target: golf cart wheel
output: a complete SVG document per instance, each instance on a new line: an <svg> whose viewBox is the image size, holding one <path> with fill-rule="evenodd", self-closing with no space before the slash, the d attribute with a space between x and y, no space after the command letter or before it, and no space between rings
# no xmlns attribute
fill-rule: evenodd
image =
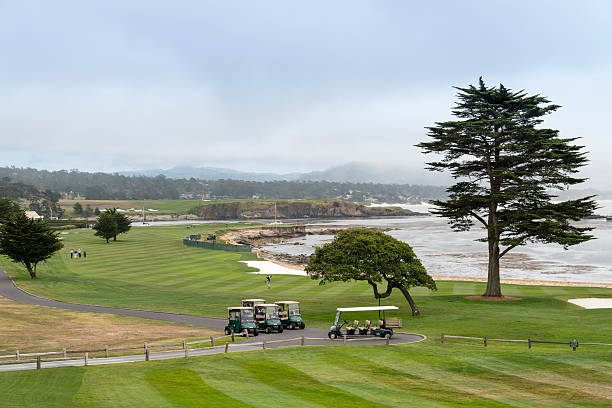
<svg viewBox="0 0 612 408"><path fill-rule="evenodd" d="M288 328L288 329L293 330L295 329L295 327L294 323L289 323Z"/></svg>
<svg viewBox="0 0 612 408"><path fill-rule="evenodd" d="M265 330L266 334L270 334L271 332L271 328L268 326L266 326Z"/></svg>
<svg viewBox="0 0 612 408"><path fill-rule="evenodd" d="M225 335L230 335L230 331L226 326L224 333L225 331Z"/></svg>
<svg viewBox="0 0 612 408"><path fill-rule="evenodd" d="M391 338L391 334L390 333L386 333L384 336L385 339L389 339Z"/></svg>
<svg viewBox="0 0 612 408"><path fill-rule="evenodd" d="M335 340L337 338L337 334L335 333L328 333L328 337L332 340Z"/></svg>
<svg viewBox="0 0 612 408"><path fill-rule="evenodd" d="M298 328L303 329L305 328L305 326L304 322L300 322L300 327Z"/></svg>
<svg viewBox="0 0 612 408"><path fill-rule="evenodd" d="M253 332L253 336L258 336L259 332L257 329L254 329Z"/></svg>
<svg viewBox="0 0 612 408"><path fill-rule="evenodd" d="M278 333L282 333L283 332L283 328L281 326L280 328L279 326Z"/></svg>

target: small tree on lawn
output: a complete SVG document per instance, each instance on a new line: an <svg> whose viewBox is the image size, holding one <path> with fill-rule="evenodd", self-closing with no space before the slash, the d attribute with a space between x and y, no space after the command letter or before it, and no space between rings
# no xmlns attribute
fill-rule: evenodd
<svg viewBox="0 0 612 408"><path fill-rule="evenodd" d="M19 212L10 216L7 220L4 220L0 229L0 254L6 255L14 262L23 264L27 269L32 279L36 278L37 274L37 264L48 259L63 246L56 233L52 231L44 221L29 219L23 212Z"/></svg>
<svg viewBox="0 0 612 408"><path fill-rule="evenodd" d="M409 293L409 288L417 286L423 286L436 291L436 285L433 279L429 276L409 245L379 231L361 228L340 231L333 241L316 249L305 270L312 279L321 279L320 284L324 284L328 282L358 280L366 281L372 286L375 299L385 298L391 295L393 288L400 290L410 305L413 315L420 315L420 311ZM384 292L379 292L378 285L384 280L387 286Z"/></svg>
<svg viewBox="0 0 612 408"><path fill-rule="evenodd" d="M123 214L119 213L116 208L108 209L108 207L105 211L110 214L115 218L117 225L117 233L112 237L115 242L117 235L128 232L131 228L131 222L128 217Z"/></svg>
<svg viewBox="0 0 612 408"><path fill-rule="evenodd" d="M593 214L597 206L591 197L555 203L551 189L561 190L584 181L575 174L588 162L581 146L574 145L575 138L561 138L557 130L535 127L543 122L543 116L560 108L540 95L529 96L523 91L514 92L501 85L497 88L486 87L481 77L478 85L459 89L458 102L453 112L459 120L436 123L436 126L428 128L431 141L418 144L424 152L442 155L441 160L428 163L430 170L441 171L448 170L454 178L460 180L448 189L449 200L432 201L437 207L436 213L449 219L450 226L457 231L471 230L476 220L482 225L486 235L480 240L488 243L488 280L485 296L501 297L500 274L500 259L515 247L534 242L557 243L566 248L589 240L594 237L586 233L593 228L575 226L572 222Z"/></svg>
<svg viewBox="0 0 612 408"><path fill-rule="evenodd" d="M105 239L108 244L109 239L118 234L118 229L117 222L113 214L107 212L103 212L98 218L96 224L92 227L96 231L94 235L99 236Z"/></svg>

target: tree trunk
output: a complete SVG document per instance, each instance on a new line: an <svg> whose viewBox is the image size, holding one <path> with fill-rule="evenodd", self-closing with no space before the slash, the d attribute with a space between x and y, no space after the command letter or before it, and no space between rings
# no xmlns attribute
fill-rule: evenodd
<svg viewBox="0 0 612 408"><path fill-rule="evenodd" d="M409 304L412 310L412 316L416 316L420 315L420 312L416 304L409 293L409 291L403 287L399 287L399 288L405 297Z"/></svg>
<svg viewBox="0 0 612 408"><path fill-rule="evenodd" d="M488 274L486 291L485 291L484 296L493 297L502 297L500 279L500 270L499 266L500 262L499 257L499 234L497 226L497 218L495 212L491 211L489 217L488 248L489 248L488 257Z"/></svg>
<svg viewBox="0 0 612 408"><path fill-rule="evenodd" d="M106 238L106 242L108 245L109 241L110 238Z"/></svg>
<svg viewBox="0 0 612 408"><path fill-rule="evenodd" d="M36 277L36 271L35 267L31 267L33 266L28 262L24 263L28 271L31 278L31 279L35 279Z"/></svg>
<svg viewBox="0 0 612 408"><path fill-rule="evenodd" d="M113 236L113 241L116 241L116 236L117 235Z"/></svg>

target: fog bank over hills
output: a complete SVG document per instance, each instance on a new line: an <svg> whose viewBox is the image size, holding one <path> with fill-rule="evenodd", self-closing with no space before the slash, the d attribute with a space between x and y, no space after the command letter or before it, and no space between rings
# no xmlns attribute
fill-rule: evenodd
<svg viewBox="0 0 612 408"><path fill-rule="evenodd" d="M152 177L163 175L169 178L192 178L204 180L215 180L228 179L250 181L276 181L280 180L295 181L322 181L360 183L403 184L438 185L451 185L451 179L446 176L438 174L433 174L422 169L415 170L407 167L386 165L378 165L360 162L352 162L332 167L325 170L301 173L273 173L245 172L227 168L178 166L167 169L160 169L129 171L118 172L127 176L147 176Z"/></svg>

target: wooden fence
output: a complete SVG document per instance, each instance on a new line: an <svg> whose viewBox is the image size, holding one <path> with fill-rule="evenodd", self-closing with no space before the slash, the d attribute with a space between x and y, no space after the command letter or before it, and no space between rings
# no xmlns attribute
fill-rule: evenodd
<svg viewBox="0 0 612 408"><path fill-rule="evenodd" d="M140 346L110 348L107 344L104 348L85 350L71 350L63 349L59 351L32 353L20 353L18 349L14 354L4 355L0 355L0 365L29 363L36 362L36 368L41 370L43 362L47 362L71 360L83 360L83 365L87 366L89 362L90 354L99 353L104 353L105 358L111 357L111 352L135 350L144 350L145 361L149 361L153 350L158 350L156 353L183 351L185 359L189 357L189 351L203 350L205 348L191 348L188 346L205 343L211 343L207 348L223 349L224 354L229 352L230 345L239 346L249 346L266 350L270 344L282 343L297 342L302 346L306 345L306 341L329 340L327 337L306 337L303 335L299 337L287 339L269 340L262 340L261 342L235 343L235 336L241 336L242 334L237 334L232 332L231 334L215 338L211 336L207 339L192 341L188 342L184 340L180 343L160 344L149 344L145 342ZM382 340L376 337L368 338L348 338L346 335L341 339L344 346L353 341L374 340ZM223 345L215 346L215 340L232 339ZM391 344L389 338L385 338L385 345ZM72 356L81 354L81 358ZM245 332L244 335L248 338L249 334ZM175 350L163 350L173 348Z"/></svg>
<svg viewBox="0 0 612 408"><path fill-rule="evenodd" d="M580 343L575 339L569 342L542 340L530 339L532 338L524 339L501 339L482 337L459 336L442 333L441 336L441 343L444 343L446 339L461 339L474 340L483 342L483 346L486 347L488 342L497 342L520 343L527 343L529 349L531 349L533 344L555 344L568 345L575 351L580 346L612 346L610 343Z"/></svg>

